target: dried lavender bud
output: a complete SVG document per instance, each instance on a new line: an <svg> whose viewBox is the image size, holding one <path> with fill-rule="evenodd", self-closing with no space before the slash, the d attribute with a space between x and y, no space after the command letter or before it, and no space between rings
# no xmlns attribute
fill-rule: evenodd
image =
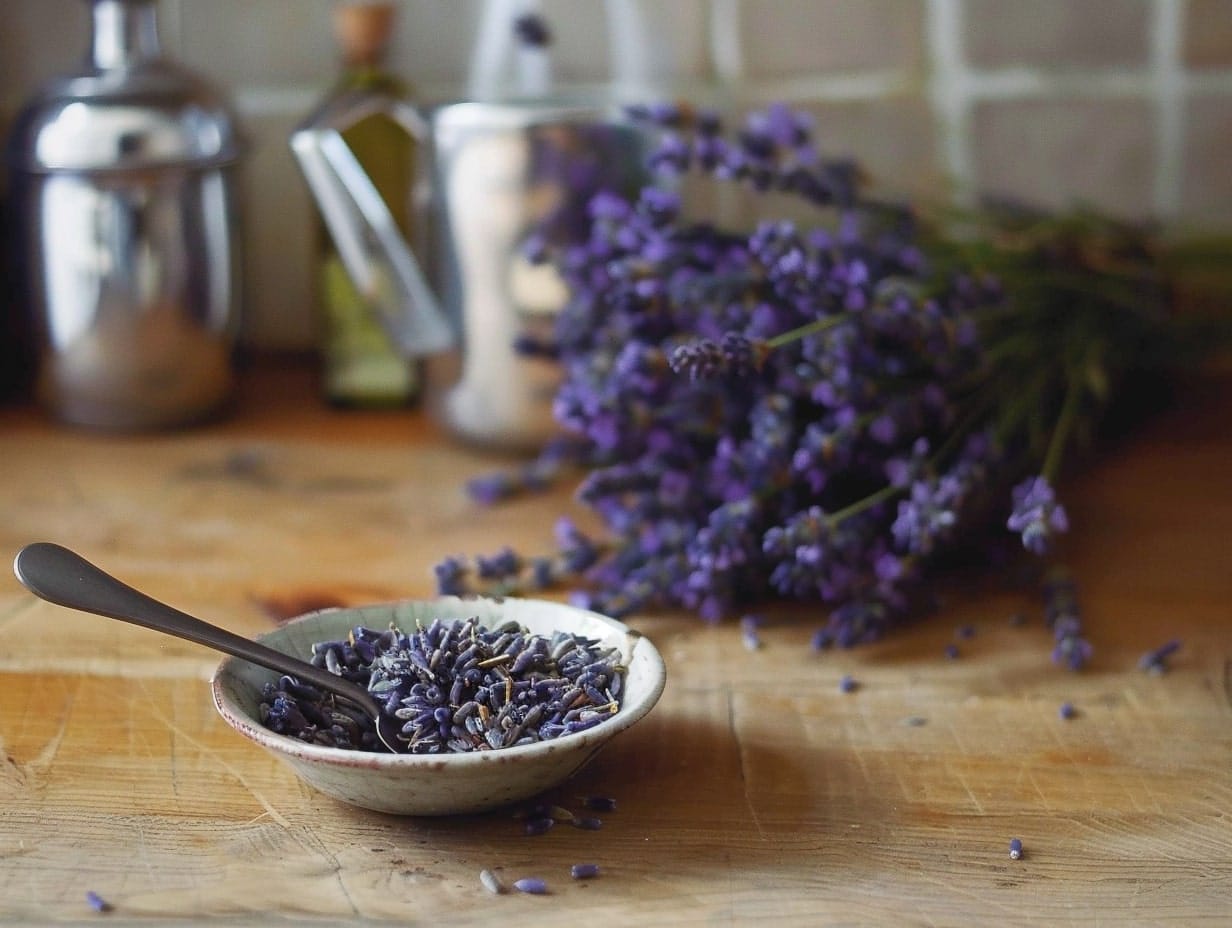
<svg viewBox="0 0 1232 928"><path fill-rule="evenodd" d="M1072 719L1077 715L1077 710L1071 702L1065 701L1067 702L1062 703L1058 711L1059 717L1064 720Z"/></svg>
<svg viewBox="0 0 1232 928"><path fill-rule="evenodd" d="M1009 844L1009 855L1011 859L1017 860L1021 858L1023 853L1023 844L1020 838L1012 838Z"/></svg>
<svg viewBox="0 0 1232 928"><path fill-rule="evenodd" d="M927 721L924 717L916 716L908 716L902 720L902 724L908 727L921 727L926 725Z"/></svg>
<svg viewBox="0 0 1232 928"><path fill-rule="evenodd" d="M574 814L569 810L559 805L551 805L546 808L547 816L558 822L572 822L575 818Z"/></svg>
<svg viewBox="0 0 1232 928"><path fill-rule="evenodd" d="M585 797L582 801L585 808L595 811L601 811L606 812L615 811L617 806L617 802L615 798L605 796L595 795Z"/></svg>
<svg viewBox="0 0 1232 928"><path fill-rule="evenodd" d="M555 822L552 818L545 817L529 819L525 824L524 829L525 834L529 836L536 836L544 834L554 826Z"/></svg>
<svg viewBox="0 0 1232 928"><path fill-rule="evenodd" d="M957 659L960 655L959 649L953 644L948 644L944 650L944 654L947 659Z"/></svg>
<svg viewBox="0 0 1232 928"><path fill-rule="evenodd" d="M539 878L533 877L524 877L515 881L513 885L520 892L528 894L546 894L548 891L545 881Z"/></svg>
<svg viewBox="0 0 1232 928"><path fill-rule="evenodd" d="M1181 642L1177 640L1171 640L1158 648L1143 654L1138 663L1139 669L1154 674L1162 674L1168 670L1168 660L1181 646Z"/></svg>
<svg viewBox="0 0 1232 928"><path fill-rule="evenodd" d="M855 679L850 675L844 675L839 682L839 690L843 693L850 693L855 691L859 685Z"/></svg>
<svg viewBox="0 0 1232 928"><path fill-rule="evenodd" d="M534 635L513 621L489 630L473 619L437 620L408 634L393 626L383 632L356 626L345 640L313 644L312 662L366 688L402 726L401 735L412 753L466 753L537 742L593 727L618 712L625 668L617 648L603 648L597 641L557 630L549 636ZM284 676L275 684L267 684L261 694L260 717L265 727L301 741L350 750L386 751L369 718L331 696ZM483 565L486 572L505 570L498 561L521 562L512 552L504 552Z"/></svg>
<svg viewBox="0 0 1232 928"><path fill-rule="evenodd" d="M481 884L489 893L496 894L503 894L506 890L505 886L498 876L492 871L488 869L484 869L480 871L479 877Z"/></svg>
<svg viewBox="0 0 1232 928"><path fill-rule="evenodd" d="M965 625L959 627L956 631L957 636L961 639L972 639L975 635L975 628L971 625Z"/></svg>
<svg viewBox="0 0 1232 928"><path fill-rule="evenodd" d="M575 827L584 830L597 830L601 829L603 824L602 820L596 817L576 817L569 822Z"/></svg>
<svg viewBox="0 0 1232 928"><path fill-rule="evenodd" d="M113 910L113 906L93 890L88 890L85 895L87 903L94 911L101 913L106 913Z"/></svg>
<svg viewBox="0 0 1232 928"><path fill-rule="evenodd" d="M600 870L598 865L593 863L579 863L571 866L571 874L572 878L577 880L594 878L599 874Z"/></svg>

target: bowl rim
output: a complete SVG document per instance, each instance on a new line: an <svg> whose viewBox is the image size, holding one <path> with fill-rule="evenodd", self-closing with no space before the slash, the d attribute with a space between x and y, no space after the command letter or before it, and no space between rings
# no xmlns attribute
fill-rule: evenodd
<svg viewBox="0 0 1232 928"><path fill-rule="evenodd" d="M228 725L248 739L279 754L326 765L394 770L413 769L467 768L509 764L519 758L577 750L606 741L635 724L655 707L666 685L666 666L658 649L648 637L624 623L603 614L557 601L518 597L445 596L424 598L408 598L318 609L297 616L255 639L273 647L268 639L285 633L288 628L340 614L382 610L408 604L457 606L475 602L487 602L498 608L509 601L524 604L528 608L542 606L583 616L600 623L624 638L622 649L628 663L636 652L643 655L652 671L649 688L637 701L622 704L612 717L591 728L549 740L483 751L428 754L400 754L335 748L299 740L268 729L228 695L223 682L239 664L251 663L235 656L226 656L216 667L209 680L214 707Z"/></svg>

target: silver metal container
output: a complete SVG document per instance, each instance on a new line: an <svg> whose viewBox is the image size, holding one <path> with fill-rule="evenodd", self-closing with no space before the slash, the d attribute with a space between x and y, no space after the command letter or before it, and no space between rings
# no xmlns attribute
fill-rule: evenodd
<svg viewBox="0 0 1232 928"><path fill-rule="evenodd" d="M37 389L41 400L58 417L75 424L114 429L158 428L192 423L215 412L230 394L233 380L232 356L238 321L239 250L233 173L242 148L233 117L221 95L196 76L163 58L159 47L156 0L92 0L93 38L83 71L51 82L32 98L16 120L7 149L17 210L19 261L24 267L37 346Z"/></svg>
<svg viewBox="0 0 1232 928"><path fill-rule="evenodd" d="M340 132L371 111L371 99L315 114L292 135L291 144L349 274L407 355L435 355L455 345L460 349L460 374L444 395L429 397L430 406L456 436L480 446L533 452L559 431L550 411L561 373L559 364L518 351L520 340L551 337L555 319L569 297L566 285L551 265L532 263L525 254L529 239L539 238L558 245L585 238L588 202L601 189L631 195L645 182L645 134L606 105L541 100L455 103L435 108L426 124L415 108L392 102L384 109L410 132L430 139L435 254L426 264L439 284L440 298L428 288L428 277Z"/></svg>

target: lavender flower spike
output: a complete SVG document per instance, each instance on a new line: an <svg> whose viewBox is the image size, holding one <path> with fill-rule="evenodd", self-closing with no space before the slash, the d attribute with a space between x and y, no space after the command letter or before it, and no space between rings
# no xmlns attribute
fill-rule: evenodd
<svg viewBox="0 0 1232 928"><path fill-rule="evenodd" d="M1021 534L1024 547L1038 555L1047 554L1055 536L1068 530L1068 518L1064 507L1056 501L1054 489L1044 476L1035 476L1025 480L1012 490L1013 508L1006 525L1011 531Z"/></svg>
<svg viewBox="0 0 1232 928"><path fill-rule="evenodd" d="M730 331L724 334L719 343L709 339L702 339L677 347L669 356L669 365L675 373L687 373L692 380L714 379L726 376L747 376L759 369L769 348L764 341L752 339L738 332Z"/></svg>

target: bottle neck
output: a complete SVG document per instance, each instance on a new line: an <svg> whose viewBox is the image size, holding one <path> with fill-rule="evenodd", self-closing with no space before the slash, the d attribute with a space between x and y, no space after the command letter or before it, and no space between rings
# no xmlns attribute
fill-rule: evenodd
<svg viewBox="0 0 1232 928"><path fill-rule="evenodd" d="M99 71L130 68L143 62L160 58L161 52L157 28L157 0L93 0L93 32L91 48L92 63Z"/></svg>

